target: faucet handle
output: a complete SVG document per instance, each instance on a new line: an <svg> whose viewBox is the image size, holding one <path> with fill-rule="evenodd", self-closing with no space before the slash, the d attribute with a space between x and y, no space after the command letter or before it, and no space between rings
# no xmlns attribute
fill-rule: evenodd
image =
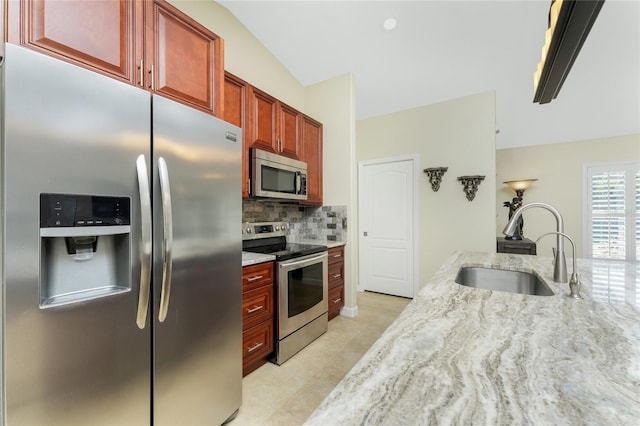
<svg viewBox="0 0 640 426"><path fill-rule="evenodd" d="M574 272L571 277L571 278L569 282L570 292L569 297L576 299L582 299L582 296L579 294L581 285L580 279L580 275L579 274Z"/></svg>

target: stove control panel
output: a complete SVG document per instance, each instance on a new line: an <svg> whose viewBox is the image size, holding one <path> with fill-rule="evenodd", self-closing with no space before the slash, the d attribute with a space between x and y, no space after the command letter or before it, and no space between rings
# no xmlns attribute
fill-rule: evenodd
<svg viewBox="0 0 640 426"><path fill-rule="evenodd" d="M242 240L265 238L271 237L286 236L289 229L289 224L285 222L244 222L242 225Z"/></svg>

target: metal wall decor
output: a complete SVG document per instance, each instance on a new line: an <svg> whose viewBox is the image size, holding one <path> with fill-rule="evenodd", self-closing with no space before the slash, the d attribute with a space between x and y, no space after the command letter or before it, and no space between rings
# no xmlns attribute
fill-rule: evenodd
<svg viewBox="0 0 640 426"><path fill-rule="evenodd" d="M423 170L428 176L433 191L436 192L439 190L440 184L442 180L442 177L449 167L436 167L434 168L427 168Z"/></svg>
<svg viewBox="0 0 640 426"><path fill-rule="evenodd" d="M479 185L485 178L485 176L475 175L469 176L461 176L456 179L461 182L468 201L472 201L475 197Z"/></svg>

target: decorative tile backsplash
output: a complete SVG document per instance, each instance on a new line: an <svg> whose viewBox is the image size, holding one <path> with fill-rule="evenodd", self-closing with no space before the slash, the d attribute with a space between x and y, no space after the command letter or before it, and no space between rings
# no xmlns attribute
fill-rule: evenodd
<svg viewBox="0 0 640 426"><path fill-rule="evenodd" d="M310 206L302 206L265 201L243 200L243 222L257 222L284 221L290 224L290 236L294 239L308 239L346 242L347 232L347 206L324 206L320 207Z"/></svg>

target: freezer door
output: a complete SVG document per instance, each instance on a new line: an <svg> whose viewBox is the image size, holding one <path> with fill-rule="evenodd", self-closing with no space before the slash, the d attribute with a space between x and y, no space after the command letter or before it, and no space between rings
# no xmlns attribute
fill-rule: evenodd
<svg viewBox="0 0 640 426"><path fill-rule="evenodd" d="M150 95L146 92L92 72L13 45L6 45L3 84L4 118L2 134L2 157L4 221L3 231L4 299L4 397L6 401L4 422L9 425L146 425L150 423L150 325L141 330L136 323L139 295L140 260L140 207L135 159L144 153L150 166ZM40 197L41 193L92 195L130 198L130 233L106 234L106 226L100 229L94 257L70 256L65 249L65 233L81 233L87 231L55 228L43 234L40 229Z"/></svg>
<svg viewBox="0 0 640 426"><path fill-rule="evenodd" d="M214 117L155 95L152 100L153 119L154 197L154 374L153 384L155 425L207 425L220 424L237 410L241 403L242 352L241 347L241 233L237 231L241 220L241 130Z"/></svg>

